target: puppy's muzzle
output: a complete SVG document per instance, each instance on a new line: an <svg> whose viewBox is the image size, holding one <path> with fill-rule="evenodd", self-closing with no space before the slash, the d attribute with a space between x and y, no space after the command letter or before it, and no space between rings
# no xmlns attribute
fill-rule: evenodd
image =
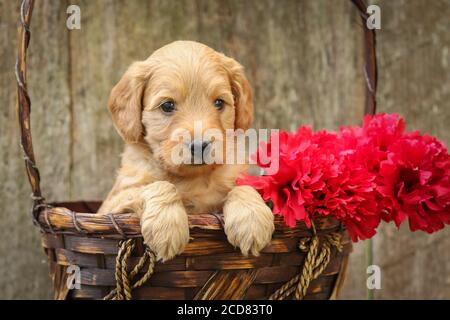
<svg viewBox="0 0 450 320"><path fill-rule="evenodd" d="M211 141L207 141L200 139L196 139L190 143L189 148L192 156L193 164L205 164L205 159L208 155L210 149L211 143Z"/></svg>

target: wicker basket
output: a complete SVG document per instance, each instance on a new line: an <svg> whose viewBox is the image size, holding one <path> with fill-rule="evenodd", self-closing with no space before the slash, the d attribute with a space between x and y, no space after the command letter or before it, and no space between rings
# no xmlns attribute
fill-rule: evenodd
<svg viewBox="0 0 450 320"><path fill-rule="evenodd" d="M154 255L143 245L138 218L131 214L94 215L102 202L72 202L47 204L41 194L39 172L35 164L30 127L30 101L27 90L26 73L26 56L30 35L30 23L34 0L24 0L21 9L21 25L16 72L18 87L18 110L22 147L28 176L32 189L32 216L35 223L42 230L42 244L48 257L54 286L56 299L275 299L326 299L335 298L344 279L351 243L345 231L337 221L329 218L316 219L311 230L301 223L295 228L286 227L281 219L275 218L276 229L271 242L258 257L245 257L229 244L223 231L223 216L216 214L189 215L191 241L181 255L165 263L155 263ZM376 66L375 53L375 33L363 27L365 33L366 113L375 113ZM365 5L362 0L352 0L358 9L365 24L367 18ZM69 290L67 283L72 284L75 279L75 288Z"/></svg>

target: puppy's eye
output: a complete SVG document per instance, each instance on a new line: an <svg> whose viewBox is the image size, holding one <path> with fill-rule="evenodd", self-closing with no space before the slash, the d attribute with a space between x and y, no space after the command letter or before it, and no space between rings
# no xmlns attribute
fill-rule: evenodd
<svg viewBox="0 0 450 320"><path fill-rule="evenodd" d="M224 100L220 99L216 99L214 102L215 107L219 110L222 110L225 104Z"/></svg>
<svg viewBox="0 0 450 320"><path fill-rule="evenodd" d="M164 113L169 114L175 111L175 105L173 101L165 101L167 102L163 102L160 106L160 108L163 112Z"/></svg>

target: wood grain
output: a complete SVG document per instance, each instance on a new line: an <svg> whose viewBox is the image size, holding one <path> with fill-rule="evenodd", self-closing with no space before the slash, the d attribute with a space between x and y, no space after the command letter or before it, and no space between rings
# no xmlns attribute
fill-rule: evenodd
<svg viewBox="0 0 450 320"><path fill-rule="evenodd" d="M381 6L383 18L382 29L378 34L379 78L379 92L378 96L379 110L383 112L399 112L405 119L409 130L416 129L436 136L450 147L450 85L450 60L449 56L450 42L450 35L448 31L450 27L450 1L436 1L431 8L426 2L418 0L383 1L373 1ZM374 263L381 267L382 275L382 289L375 291L375 299L398 299L403 297L413 299L450 299L450 261L448 257L450 232L450 227L432 235L421 232L410 232L408 226L404 225L399 232L394 226L383 226L374 240Z"/></svg>
<svg viewBox="0 0 450 320"><path fill-rule="evenodd" d="M238 59L246 68L250 80L255 90L256 127L292 129L301 124L311 124L316 129L335 129L341 124L359 124L364 100L362 65L362 36L359 18L349 2L342 1L331 4L329 0L307 1L287 0L281 5L272 0L226 1L138 0L126 3L119 1L61 1L41 0L34 9L29 61L29 84L33 106L31 118L37 164L41 168L43 194L48 200L102 199L111 187L119 159L122 143L112 127L106 108L106 101L111 88L132 61L145 58L155 49L175 39L199 40ZM401 113L411 127L430 132L450 145L449 75L449 0L438 0L431 6L422 0L394 1L376 1L382 8L382 29L378 31L379 83L378 107L380 111ZM30 193L19 148L15 114L15 82L13 73L19 5L16 1L0 0L0 132L1 159L0 164L0 233L5 240L0 242L0 298L50 298L47 261L40 248L39 231L32 226L29 215ZM376 293L378 298L405 297L434 298L449 297L448 281L441 281L438 274L448 274L449 229L432 236L384 227L375 240L375 262L386 268L384 289ZM343 293L346 298L365 298L365 274L364 244L360 244L351 258L349 282ZM69 31L65 28L66 10L69 3L81 5L82 30ZM175 296L185 297L185 290L180 290Z"/></svg>

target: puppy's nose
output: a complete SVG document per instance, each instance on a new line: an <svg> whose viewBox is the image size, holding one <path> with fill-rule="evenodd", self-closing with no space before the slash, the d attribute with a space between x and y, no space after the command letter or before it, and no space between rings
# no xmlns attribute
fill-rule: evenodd
<svg viewBox="0 0 450 320"><path fill-rule="evenodd" d="M208 141L198 140L200 139L196 140L195 140L190 143L190 148L192 156L196 156L200 158L202 157L205 150L210 144L212 142Z"/></svg>

